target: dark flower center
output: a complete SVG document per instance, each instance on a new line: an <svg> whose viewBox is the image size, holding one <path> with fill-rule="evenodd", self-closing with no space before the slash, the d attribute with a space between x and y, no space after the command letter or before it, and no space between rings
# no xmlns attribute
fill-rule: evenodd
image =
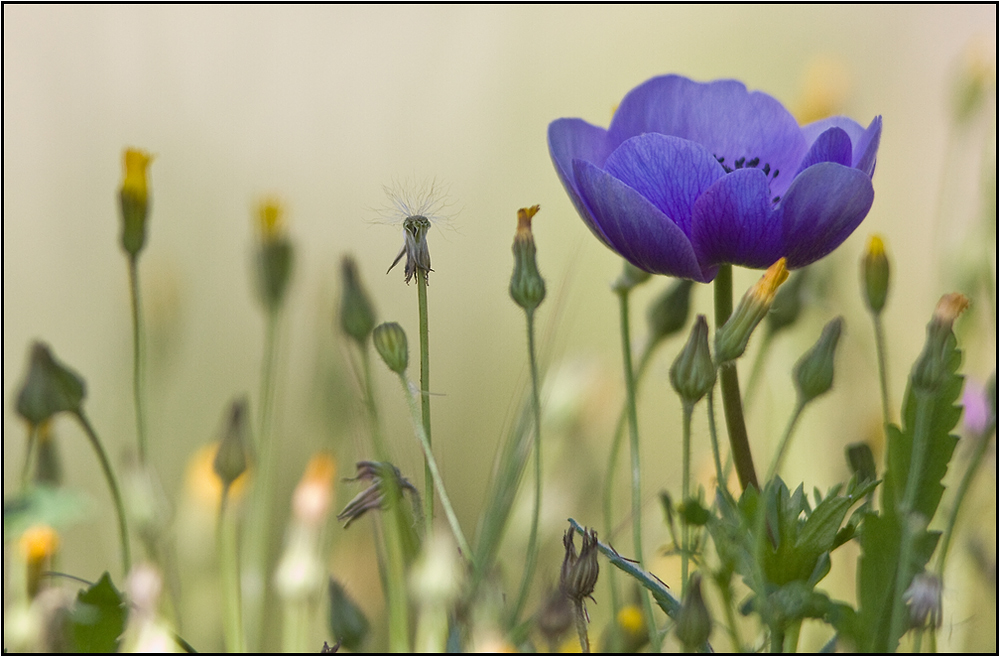
<svg viewBox="0 0 1000 657"><path fill-rule="evenodd" d="M731 173L736 170L746 168L757 168L760 164L760 157L754 157L748 161L746 157L741 157L732 162L732 168L725 163L725 157L712 154L727 173ZM769 163L765 163L761 169L768 179L768 184L777 178L780 170L776 168L772 169ZM776 196L772 199L772 203L776 203L780 200L780 196Z"/></svg>

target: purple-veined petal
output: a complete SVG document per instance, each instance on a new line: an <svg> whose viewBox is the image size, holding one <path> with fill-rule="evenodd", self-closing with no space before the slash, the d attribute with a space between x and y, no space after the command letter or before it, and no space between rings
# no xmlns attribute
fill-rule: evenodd
<svg viewBox="0 0 1000 657"><path fill-rule="evenodd" d="M574 160L574 173L582 197L594 214L595 220L609 241L611 248L637 267L653 273L666 274L708 283L716 274L715 268L703 269L698 262L691 244L681 229L638 192L589 162Z"/></svg>
<svg viewBox="0 0 1000 657"><path fill-rule="evenodd" d="M832 162L847 166L852 166L852 142L847 132L838 127L831 127L819 135L811 145L809 150L800 165L796 175L813 165L822 162Z"/></svg>
<svg viewBox="0 0 1000 657"><path fill-rule="evenodd" d="M831 128L836 127L845 131L851 139L852 145L852 161L850 166L866 172L870 178L873 174L882 126L881 116L876 116L869 125L867 129L851 119L843 116L834 116L803 126L802 131L807 143L811 147L818 137Z"/></svg>
<svg viewBox="0 0 1000 657"><path fill-rule="evenodd" d="M809 264L829 254L849 236L866 216L873 202L874 190L870 178L864 171L829 162L822 162L807 169L797 177L780 203L782 230L785 245L784 254L787 258L789 268L798 268Z"/></svg>
<svg viewBox="0 0 1000 657"><path fill-rule="evenodd" d="M548 139L550 154L558 175L579 214L594 234L607 246L611 246L606 236L595 222L592 214L586 203L581 199L573 170L573 159L580 159L602 166L608 154L607 149L606 130L588 123L580 119L560 119L550 123L548 130Z"/></svg>
<svg viewBox="0 0 1000 657"><path fill-rule="evenodd" d="M725 175L723 168L703 146L680 138L654 133L647 134L629 139L610 155L605 163L604 170L640 193L690 236L691 213L695 200L717 180Z"/></svg>
<svg viewBox="0 0 1000 657"><path fill-rule="evenodd" d="M728 263L754 268L768 267L781 257L783 244L782 238L781 215L772 207L766 174L758 170L744 169L729 173L707 190L695 203L692 218L692 241L700 263L714 265Z"/></svg>
<svg viewBox="0 0 1000 657"><path fill-rule="evenodd" d="M806 144L801 130L792 116L776 99L761 92L748 92L744 84L734 80L721 80L702 84L679 76L672 75L654 78L633 89L623 100L614 117L608 132L608 142L613 148L630 138L650 131L679 137L704 145L712 155L723 158L725 167L736 169L756 159L759 166L787 172L779 184L783 191L806 151Z"/></svg>

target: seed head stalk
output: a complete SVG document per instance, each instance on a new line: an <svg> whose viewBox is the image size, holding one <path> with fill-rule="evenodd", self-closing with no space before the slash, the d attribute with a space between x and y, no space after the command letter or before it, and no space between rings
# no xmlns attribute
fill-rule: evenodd
<svg viewBox="0 0 1000 657"><path fill-rule="evenodd" d="M136 421L138 453L141 465L146 463L148 450L144 409L143 372L143 351L141 309L137 257L133 256L128 258L128 264L133 335L133 393Z"/></svg>
<svg viewBox="0 0 1000 657"><path fill-rule="evenodd" d="M431 443L431 413L430 406L428 312L427 307L427 272L417 272L417 278L419 325L420 356L421 418L429 449ZM429 537L433 532L434 488L429 461L425 461L425 475L424 514L426 526L425 535Z"/></svg>

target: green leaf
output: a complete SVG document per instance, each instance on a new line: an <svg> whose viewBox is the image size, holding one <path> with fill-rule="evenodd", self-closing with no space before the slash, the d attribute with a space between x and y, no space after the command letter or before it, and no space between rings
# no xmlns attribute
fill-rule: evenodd
<svg viewBox="0 0 1000 657"><path fill-rule="evenodd" d="M891 424L887 429L886 473L881 492L881 514L866 517L862 531L858 576L858 613L850 623L838 628L842 634L853 639L857 650L876 653L893 652L898 645L900 636L890 636L892 610L895 604L896 580L902 546L904 520L897 507L903 497L910 471L918 403L930 404L926 453L918 482L918 495L912 508L929 522L933 519L944 489L942 482L958 439L950 434L961 414L961 407L955 405L962 388L963 379L957 372L962 357L953 333L949 333L945 342L943 356L946 368L941 384L921 401L915 391L911 374L902 409L902 429ZM938 533L919 529L913 536L912 559L905 566L904 576L907 582L927 564L936 546Z"/></svg>
<svg viewBox="0 0 1000 657"><path fill-rule="evenodd" d="M113 585L109 575L106 571L97 583L79 593L76 601L69 613L70 633L76 652L97 653L112 653L117 651L120 637L124 631L127 612L122 595Z"/></svg>

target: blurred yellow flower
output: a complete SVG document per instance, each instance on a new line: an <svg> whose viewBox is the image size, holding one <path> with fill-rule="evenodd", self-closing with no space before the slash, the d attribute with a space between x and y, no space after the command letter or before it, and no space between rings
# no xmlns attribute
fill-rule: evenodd
<svg viewBox="0 0 1000 657"><path fill-rule="evenodd" d="M37 563L53 556L59 545L59 536L55 529L48 525L40 524L29 527L22 535L20 541L21 550L28 564Z"/></svg>
<svg viewBox="0 0 1000 657"><path fill-rule="evenodd" d="M808 63L803 76L800 96L793 109L793 115L800 124L806 124L841 113L848 97L851 85L850 74L841 60L826 56L821 56L813 59Z"/></svg>
<svg viewBox="0 0 1000 657"><path fill-rule="evenodd" d="M305 473L294 491L292 507L295 518L313 526L322 522L331 505L333 498L333 483L336 472L336 462L332 455L326 452L318 452L310 460L306 467Z"/></svg>
<svg viewBox="0 0 1000 657"><path fill-rule="evenodd" d="M257 204L257 226L262 243L273 243L284 234L284 217L285 211L284 204L276 197L271 196L263 199Z"/></svg>
<svg viewBox="0 0 1000 657"><path fill-rule="evenodd" d="M217 511L221 501L222 481L215 472L213 464L220 444L215 442L203 446L196 450L189 460L186 470L185 485L189 495L195 500L197 504ZM245 492L250 470L246 470L232 482L229 491L229 502L233 503L241 500Z"/></svg>
<svg viewBox="0 0 1000 657"><path fill-rule="evenodd" d="M133 148L129 148L124 151L123 159L124 167L124 176L121 188L122 193L130 195L139 203L145 203L148 195L147 169L153 158L148 152Z"/></svg>

